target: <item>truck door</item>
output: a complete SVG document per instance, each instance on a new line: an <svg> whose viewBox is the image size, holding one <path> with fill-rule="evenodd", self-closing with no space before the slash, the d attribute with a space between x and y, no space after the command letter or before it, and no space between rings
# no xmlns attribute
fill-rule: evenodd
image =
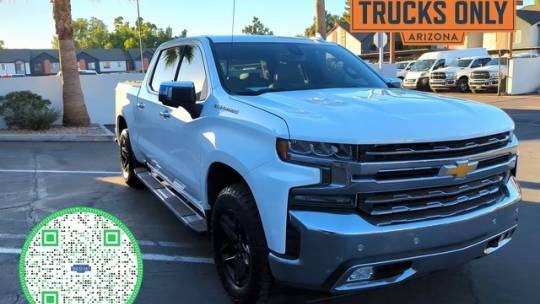
<svg viewBox="0 0 540 304"><path fill-rule="evenodd" d="M200 146L201 142L200 125L199 123L202 118L197 118L195 113L190 113L185 109L181 107L175 108L164 106L166 111L170 112L170 118L163 120L161 132L168 139L160 143L160 149L163 149L159 154L160 162L164 163L163 168L172 183L174 188L189 199L196 204L200 204L201 195L200 191ZM195 44L183 45L180 67L175 80L178 81L193 82L195 89L198 103L204 103L208 95L208 83L204 57L200 47Z"/></svg>
<svg viewBox="0 0 540 304"><path fill-rule="evenodd" d="M158 154L162 150L160 145L169 140L163 131L163 128L166 124L167 108L159 101L158 97L159 87L162 82L175 80L177 72L181 54L179 46L161 50L153 71L149 71L150 74L146 83L140 90L135 112L135 123L137 126L137 135L135 139L143 154L147 162L151 165L157 168L161 166Z"/></svg>

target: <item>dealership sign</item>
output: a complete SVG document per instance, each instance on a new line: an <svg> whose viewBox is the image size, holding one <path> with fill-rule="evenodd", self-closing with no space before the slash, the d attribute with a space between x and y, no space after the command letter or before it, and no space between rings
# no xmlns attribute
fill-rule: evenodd
<svg viewBox="0 0 540 304"><path fill-rule="evenodd" d="M499 31L513 31L515 23L515 0L387 0L383 1L365 0L353 0L351 7L351 31L356 32L401 32L403 43L408 44L462 44L465 32L478 31L494 32Z"/></svg>

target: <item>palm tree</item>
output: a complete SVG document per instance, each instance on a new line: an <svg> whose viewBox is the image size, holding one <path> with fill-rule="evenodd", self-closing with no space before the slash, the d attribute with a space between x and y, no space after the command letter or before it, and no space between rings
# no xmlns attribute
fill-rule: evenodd
<svg viewBox="0 0 540 304"><path fill-rule="evenodd" d="M315 32L320 34L323 40L324 39L326 38L326 22L325 17L326 19L325 1L323 0L316 0L316 28Z"/></svg>
<svg viewBox="0 0 540 304"><path fill-rule="evenodd" d="M85 104L81 86L76 55L75 45L73 39L73 34L71 8L71 0L51 0L53 7L53 15L55 23L56 33L58 37L59 44L60 62L62 72L63 104L63 122L65 126L88 126L91 122Z"/></svg>

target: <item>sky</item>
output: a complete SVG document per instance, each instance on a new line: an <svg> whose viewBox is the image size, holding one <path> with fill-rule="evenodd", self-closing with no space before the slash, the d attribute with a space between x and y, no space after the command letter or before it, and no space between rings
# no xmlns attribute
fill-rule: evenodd
<svg viewBox="0 0 540 304"><path fill-rule="evenodd" d="M161 27L171 26L176 36L184 29L188 29L188 35L208 35L231 34L232 26L232 0L140 0L141 10L141 15L145 20L156 24ZM0 40L4 40L6 48L50 48L52 38L54 34L54 25L50 0L0 0ZM303 33L305 28L312 24L315 8L315 0L236 0L236 16L234 34L240 34L244 26L249 24L255 15L277 35L288 36L295 36ZM133 24L136 18L136 0L72 0L72 13L74 19L96 17L102 20L111 28L115 17L122 16ZM333 14L341 15L344 10L345 0L326 0L326 9ZM525 0L525 4L532 4L533 0Z"/></svg>
<svg viewBox="0 0 540 304"><path fill-rule="evenodd" d="M147 21L154 23L160 27L171 26L176 36L184 29L188 29L188 35L231 34L232 26L232 0L140 0L141 16ZM50 48L52 38L54 34L54 25L52 15L52 6L49 0L0 0L0 40L4 40L6 48ZM240 34L243 27L249 24L255 15L277 35L292 36L303 34L305 28L311 24L315 9L315 0L236 0L236 7L235 34ZM136 18L136 0L72 0L72 14L74 19L96 17L104 21L111 28L115 17L122 16L133 24ZM326 9L332 13L341 15L344 10L345 0L326 0Z"/></svg>

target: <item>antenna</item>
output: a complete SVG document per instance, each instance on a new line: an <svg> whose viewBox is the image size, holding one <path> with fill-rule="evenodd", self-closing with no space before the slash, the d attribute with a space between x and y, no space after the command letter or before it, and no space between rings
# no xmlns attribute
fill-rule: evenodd
<svg viewBox="0 0 540 304"><path fill-rule="evenodd" d="M236 4L236 0L231 0L233 1L232 14L232 19L231 36L231 43L235 42L234 41L234 36L235 22Z"/></svg>
<svg viewBox="0 0 540 304"><path fill-rule="evenodd" d="M229 59L227 63L227 67L226 78L229 79L230 71L230 67L232 59L232 52L234 44L234 36L235 22L236 4L236 0L232 0L233 4L232 9L232 17L231 36L231 46L229 55Z"/></svg>

